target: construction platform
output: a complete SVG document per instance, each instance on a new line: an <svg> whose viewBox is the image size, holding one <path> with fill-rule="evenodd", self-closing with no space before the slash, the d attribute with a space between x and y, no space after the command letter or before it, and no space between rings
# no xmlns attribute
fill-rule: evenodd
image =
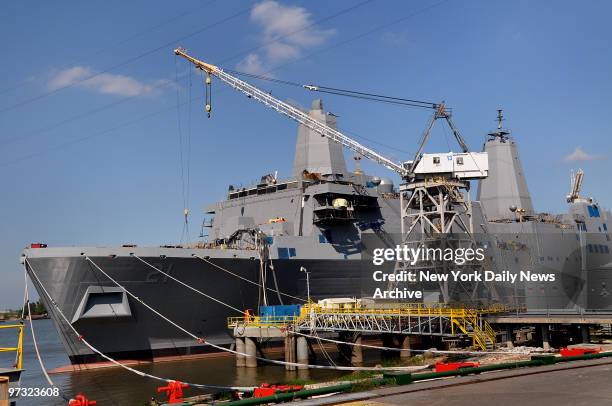
<svg viewBox="0 0 612 406"><path fill-rule="evenodd" d="M363 306L356 303L331 304L316 304L311 302L298 308L298 312L292 315L277 315L265 313L256 316L246 312L243 317L229 317L228 328L232 330L238 352L249 356L237 356L237 366L253 367L257 365L257 338L285 338L285 361L291 363L308 364L308 349L307 338L323 333L338 333L344 341L349 341L351 363L360 363L362 360L361 335L382 335L398 337L390 344L400 349L400 357L410 356L410 347L423 336L439 337L448 340L471 340L473 348L484 350L495 349L497 334L483 316L510 312L511 310L503 306L475 309L460 307L454 308L439 304L412 303L390 306ZM287 365L288 370L301 368Z"/></svg>

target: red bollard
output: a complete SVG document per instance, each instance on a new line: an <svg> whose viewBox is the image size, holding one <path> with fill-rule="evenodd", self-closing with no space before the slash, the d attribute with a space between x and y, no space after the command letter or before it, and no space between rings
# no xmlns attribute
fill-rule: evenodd
<svg viewBox="0 0 612 406"><path fill-rule="evenodd" d="M70 400L68 405L71 406L93 406L97 404L98 403L94 400L88 400L85 396L85 395L79 393L76 397L76 398Z"/></svg>
<svg viewBox="0 0 612 406"><path fill-rule="evenodd" d="M177 381L172 381L166 386L157 388L157 392L160 393L165 392L168 397L167 403L171 404L176 403L183 403L183 389L188 388L188 384Z"/></svg>

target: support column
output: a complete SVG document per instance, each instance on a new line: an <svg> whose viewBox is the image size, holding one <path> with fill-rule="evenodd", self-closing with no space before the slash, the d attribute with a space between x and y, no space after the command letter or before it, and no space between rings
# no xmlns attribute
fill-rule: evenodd
<svg viewBox="0 0 612 406"><path fill-rule="evenodd" d="M362 337L360 333L354 337L353 343L358 345L350 346L352 347L351 358L351 365L360 364L363 362L363 353L361 345L362 341Z"/></svg>
<svg viewBox="0 0 612 406"><path fill-rule="evenodd" d="M406 335L404 336L400 336L401 349L400 354L400 359L403 359L410 358L412 354L411 353L411 337L410 335Z"/></svg>
<svg viewBox="0 0 612 406"><path fill-rule="evenodd" d="M245 347L245 339L241 337L236 337L235 340L235 345L236 351L240 353L244 353L246 352ZM246 357L243 355L236 354L236 367L245 367L246 365Z"/></svg>
<svg viewBox="0 0 612 406"><path fill-rule="evenodd" d="M295 352L296 346L295 337L291 335L287 335L285 338L285 362L296 363L296 350ZM295 365L285 365L285 369L289 371L293 371L297 369Z"/></svg>
<svg viewBox="0 0 612 406"><path fill-rule="evenodd" d="M514 348L513 339L513 335L514 333L512 325L508 324L506 327L506 347L510 349Z"/></svg>
<svg viewBox="0 0 612 406"><path fill-rule="evenodd" d="M542 346L544 350L550 350L549 335L549 326L546 324L541 325L541 326Z"/></svg>
<svg viewBox="0 0 612 406"><path fill-rule="evenodd" d="M301 364L309 364L308 349L307 338L299 335L296 339L296 344L297 362ZM298 370L306 370L309 368L306 366L298 366Z"/></svg>
<svg viewBox="0 0 612 406"><path fill-rule="evenodd" d="M245 351L244 351L247 355L245 362L247 367L257 367L257 359L255 358L257 353L257 348L256 343L254 338L249 337L245 337Z"/></svg>
<svg viewBox="0 0 612 406"><path fill-rule="evenodd" d="M584 344L590 343L590 335L589 326L587 325L581 325L580 327L581 331L582 343L586 343Z"/></svg>

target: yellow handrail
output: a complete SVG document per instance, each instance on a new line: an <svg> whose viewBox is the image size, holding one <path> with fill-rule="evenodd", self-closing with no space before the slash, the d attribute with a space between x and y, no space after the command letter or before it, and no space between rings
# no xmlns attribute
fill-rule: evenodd
<svg viewBox="0 0 612 406"><path fill-rule="evenodd" d="M22 369L23 365L23 346L24 324L22 323L18 324L6 325L0 325L0 329L18 329L18 340L17 347L8 347L0 348L0 352L16 352L16 358L14 367L17 369Z"/></svg>
<svg viewBox="0 0 612 406"><path fill-rule="evenodd" d="M342 315L368 316L397 317L443 317L450 320L450 329L453 336L457 330L472 338L474 346L486 351L489 340L494 346L496 338L495 333L489 324L480 317L487 314L507 312L509 308L501 305L496 305L486 308L451 307L441 304L406 303L393 307L365 307L358 303L350 303L323 305L310 302L301 307L299 316L257 316L247 313L243 316L233 317L228 318L228 328L245 327L274 327L285 328L292 324L298 324L308 320L311 315L327 316Z"/></svg>

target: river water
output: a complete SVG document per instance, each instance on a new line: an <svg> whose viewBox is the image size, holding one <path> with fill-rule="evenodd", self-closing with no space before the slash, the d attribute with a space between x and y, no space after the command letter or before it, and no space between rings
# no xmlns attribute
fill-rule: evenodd
<svg viewBox="0 0 612 406"><path fill-rule="evenodd" d="M255 368L235 368L234 358L224 356L206 359L148 364L135 368L156 375L196 383L235 386L249 386L258 385L264 382L278 383L299 379L321 381L347 374L329 370L316 370L293 372L286 372L283 366L272 365ZM94 371L56 374L50 376L66 395L73 397L81 391L90 399L97 400L99 405L142 405L156 395L156 388L162 386L161 382L139 376L120 368L107 368ZM51 320L38 320L33 322L37 340L47 370L68 365L69 361ZM24 372L22 376L22 387L31 388L48 388L47 383L38 364L28 324L24 340ZM61 398L47 397L20 397L17 406L60 405L67 405ZM16 335L6 330L0 330L0 347L16 346ZM14 354L0 353L0 368L9 368L14 360ZM193 396L203 392L191 388L186 391L185 396ZM163 400L162 395L157 395L158 399ZM379 361L371 358L371 362Z"/></svg>

